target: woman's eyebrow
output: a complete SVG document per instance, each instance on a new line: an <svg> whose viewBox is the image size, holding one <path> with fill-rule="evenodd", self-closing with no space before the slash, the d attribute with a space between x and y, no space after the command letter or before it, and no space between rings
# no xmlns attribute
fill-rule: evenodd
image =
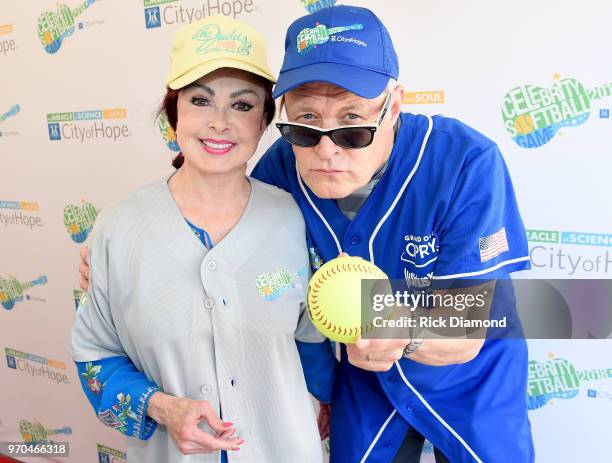
<svg viewBox="0 0 612 463"><path fill-rule="evenodd" d="M250 89L243 89L232 93L230 96L230 98L235 98L241 95L251 93L257 96L259 96L256 92Z"/></svg>
<svg viewBox="0 0 612 463"><path fill-rule="evenodd" d="M189 88L199 88L205 91L211 95L211 96L215 96L215 93L213 89L203 84L197 83L195 83L191 85L190 84Z"/></svg>

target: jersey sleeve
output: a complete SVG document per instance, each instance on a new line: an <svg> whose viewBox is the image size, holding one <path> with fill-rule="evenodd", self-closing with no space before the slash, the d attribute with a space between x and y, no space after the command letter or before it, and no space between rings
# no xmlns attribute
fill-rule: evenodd
<svg viewBox="0 0 612 463"><path fill-rule="evenodd" d="M97 221L89 244L90 280L90 289L81 302L77 311L77 316L71 332L70 349L78 370L82 388L100 421L126 435L144 440L150 438L158 424L146 414L149 399L153 393L159 390L158 386L147 378L146 374L138 369L125 352L115 328L109 301L108 282L108 246L110 239L107 232L107 216L101 214Z"/></svg>
<svg viewBox="0 0 612 463"><path fill-rule="evenodd" d="M457 180L446 212L438 228L439 244L439 252L434 271L434 279L467 278L503 278L513 271L530 269L526 232L519 211L514 191L507 167L497 146L493 145L470 159L465 163Z"/></svg>

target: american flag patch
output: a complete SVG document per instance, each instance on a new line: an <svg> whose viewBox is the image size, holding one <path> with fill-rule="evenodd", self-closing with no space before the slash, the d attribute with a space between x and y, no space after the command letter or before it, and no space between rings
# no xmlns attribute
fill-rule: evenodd
<svg viewBox="0 0 612 463"><path fill-rule="evenodd" d="M479 246L481 262L485 262L499 255L504 252L509 251L509 248L506 236L505 228L503 228L488 236L479 238Z"/></svg>

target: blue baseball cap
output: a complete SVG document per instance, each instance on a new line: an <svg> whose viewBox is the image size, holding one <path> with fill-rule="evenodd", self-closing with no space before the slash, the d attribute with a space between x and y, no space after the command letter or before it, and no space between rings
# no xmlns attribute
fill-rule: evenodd
<svg viewBox="0 0 612 463"><path fill-rule="evenodd" d="M274 99L300 85L310 82L327 82L338 86L367 99L371 99L381 94L391 78L397 80L399 72L398 59L387 29L373 12L365 8L343 5L339 5L325 8L296 20L289 26L285 40L285 55L279 78L273 93Z"/></svg>

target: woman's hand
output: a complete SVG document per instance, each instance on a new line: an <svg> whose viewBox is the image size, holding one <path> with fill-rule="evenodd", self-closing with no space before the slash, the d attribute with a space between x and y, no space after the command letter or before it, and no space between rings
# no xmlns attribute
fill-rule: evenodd
<svg viewBox="0 0 612 463"><path fill-rule="evenodd" d="M89 274L88 251L88 246L84 245L80 250L80 255L81 261L79 266L80 282L80 286L83 291L88 291L89 287Z"/></svg>
<svg viewBox="0 0 612 463"><path fill-rule="evenodd" d="M209 402L176 397L160 392L155 392L150 399L147 414L157 422L166 427L180 452L185 455L205 453L221 450L239 450L244 440L238 437L232 437L236 431L232 423L223 422L215 413ZM208 434L200 429L197 425L203 420L215 431L215 435Z"/></svg>

